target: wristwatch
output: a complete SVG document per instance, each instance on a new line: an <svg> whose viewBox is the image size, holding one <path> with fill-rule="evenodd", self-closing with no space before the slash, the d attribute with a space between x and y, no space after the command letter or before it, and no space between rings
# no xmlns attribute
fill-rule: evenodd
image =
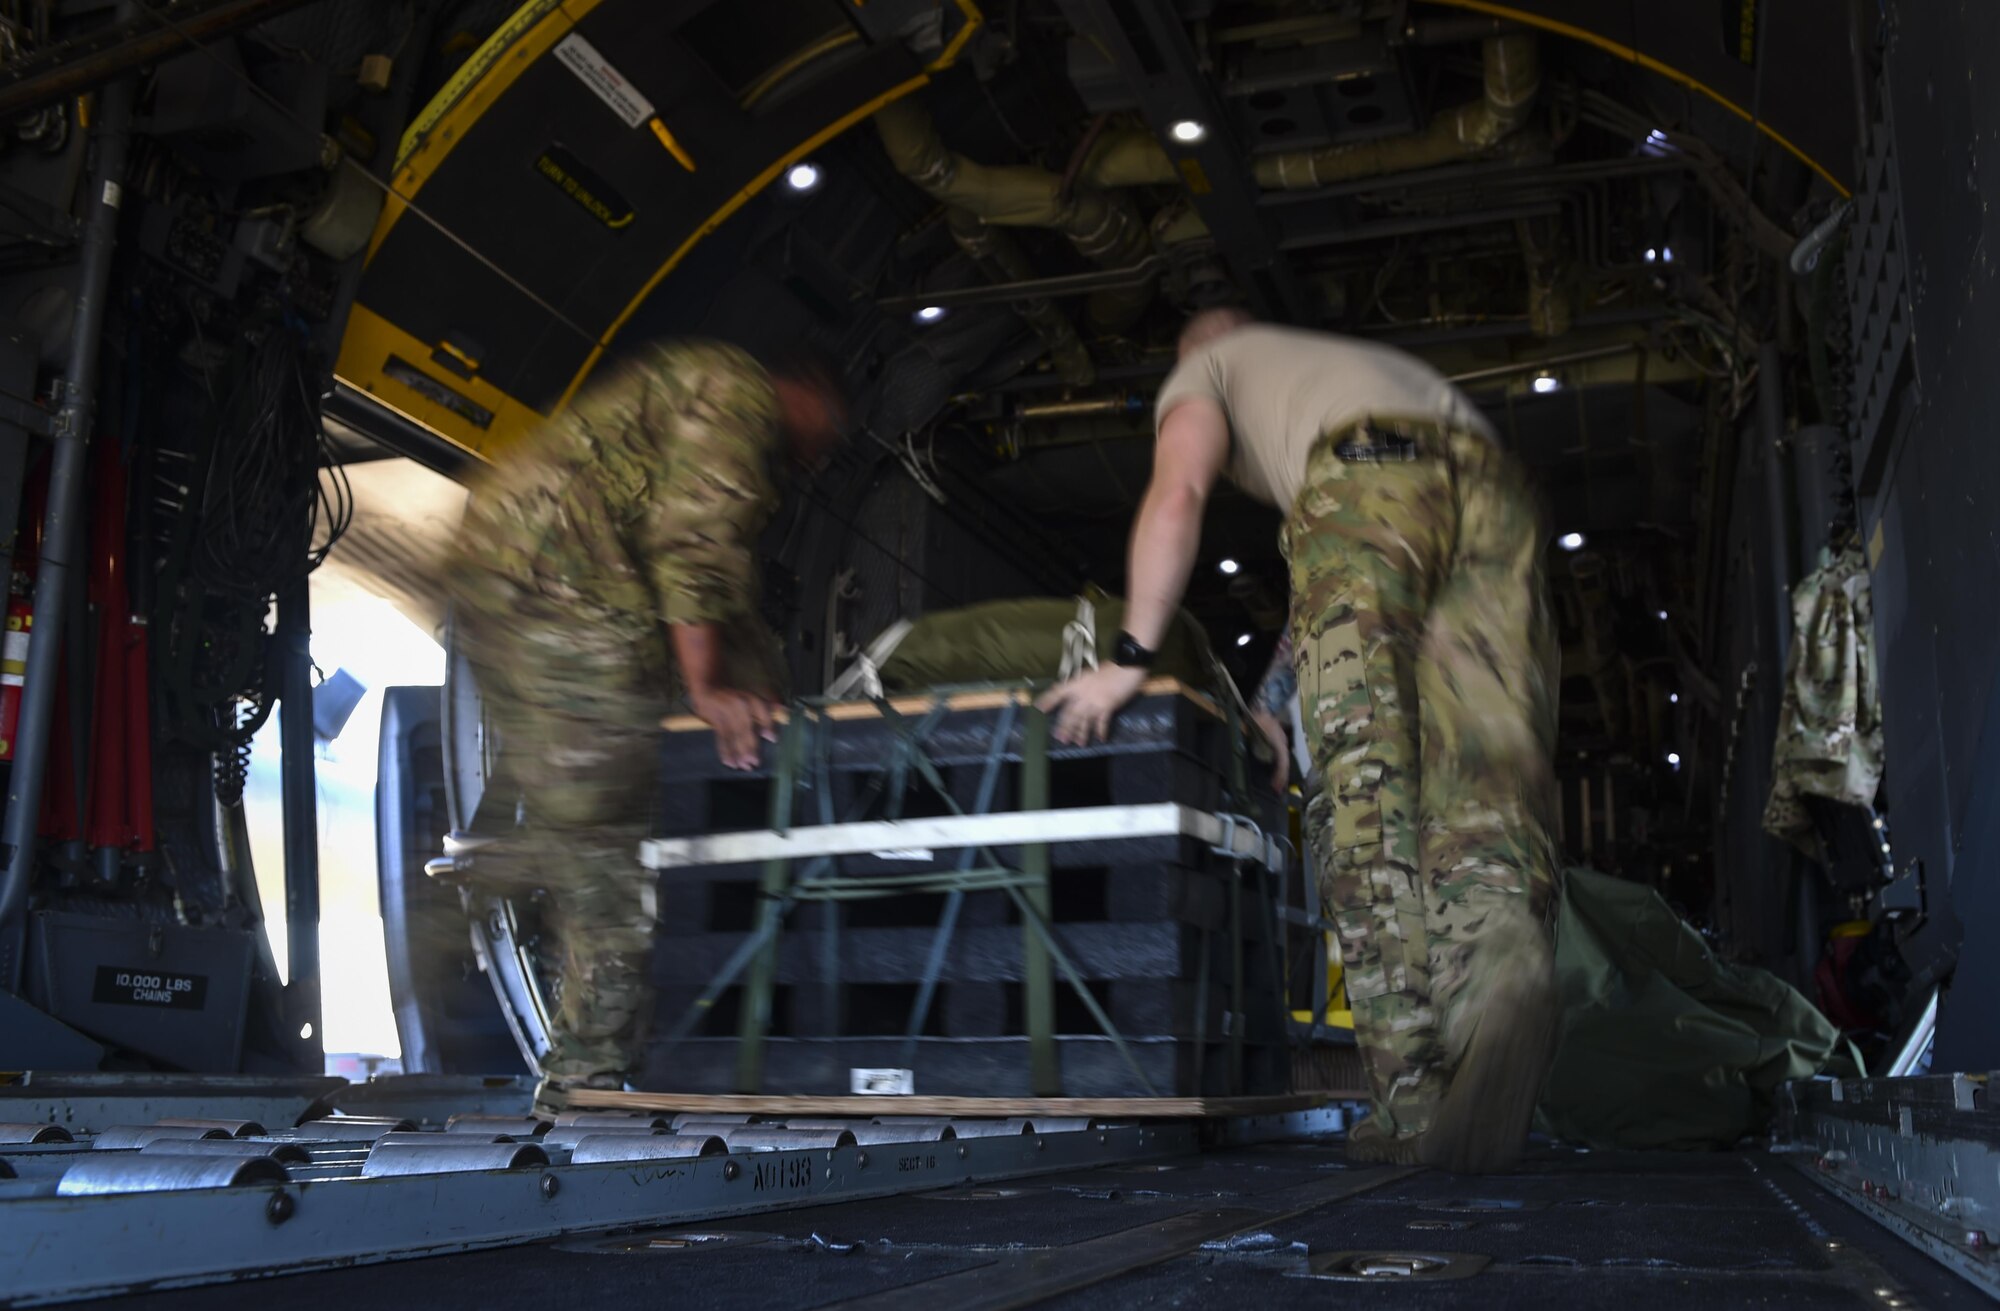
<svg viewBox="0 0 2000 1311"><path fill-rule="evenodd" d="M1143 646L1128 632L1120 631L1112 656L1112 663L1119 666L1143 669L1150 668L1157 653Z"/></svg>

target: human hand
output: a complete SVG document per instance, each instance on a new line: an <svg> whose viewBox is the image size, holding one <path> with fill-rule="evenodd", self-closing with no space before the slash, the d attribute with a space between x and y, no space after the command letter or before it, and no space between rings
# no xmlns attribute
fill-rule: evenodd
<svg viewBox="0 0 2000 1311"><path fill-rule="evenodd" d="M718 758L727 768L746 771L755 769L759 763L758 740L777 741L775 725L780 709L777 703L761 695L728 688L690 689L689 700L692 712L714 731Z"/></svg>
<svg viewBox="0 0 2000 1311"><path fill-rule="evenodd" d="M1095 741L1108 739L1112 717L1136 695L1146 678L1146 671L1140 668L1106 663L1075 677L1043 694L1036 704L1042 711L1054 714L1053 737L1056 742L1068 745L1085 745Z"/></svg>
<svg viewBox="0 0 2000 1311"><path fill-rule="evenodd" d="M1285 793L1289 780L1289 769L1291 761L1291 748L1283 725L1275 716L1266 711L1259 709L1251 712L1251 718L1273 750L1274 764L1271 779L1273 790L1281 796Z"/></svg>

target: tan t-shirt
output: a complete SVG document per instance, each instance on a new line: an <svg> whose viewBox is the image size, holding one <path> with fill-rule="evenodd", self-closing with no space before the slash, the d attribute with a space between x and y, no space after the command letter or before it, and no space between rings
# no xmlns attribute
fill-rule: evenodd
<svg viewBox="0 0 2000 1311"><path fill-rule="evenodd" d="M1427 363L1397 349L1354 338L1257 323L1236 329L1184 358L1164 382L1156 402L1156 423L1179 401L1202 395L1219 403L1229 419L1233 437L1228 476L1251 495L1288 512L1296 498L1312 445L1324 433L1368 416L1433 418L1498 440L1493 428L1469 399Z"/></svg>

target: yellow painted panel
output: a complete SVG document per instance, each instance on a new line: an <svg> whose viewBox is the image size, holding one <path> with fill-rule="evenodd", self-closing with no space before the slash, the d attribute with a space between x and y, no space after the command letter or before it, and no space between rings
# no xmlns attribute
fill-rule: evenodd
<svg viewBox="0 0 2000 1311"><path fill-rule="evenodd" d="M544 421L543 415L480 378L461 379L429 364L434 346L427 344L358 303L351 312L334 372L337 378L445 439L485 460ZM489 426L482 429L445 406L387 373L390 357L398 357L441 386L446 387L494 414Z"/></svg>

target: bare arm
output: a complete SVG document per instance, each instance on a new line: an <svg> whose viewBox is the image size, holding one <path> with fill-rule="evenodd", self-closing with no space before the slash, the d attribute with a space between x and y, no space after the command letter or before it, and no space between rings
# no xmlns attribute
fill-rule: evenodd
<svg viewBox="0 0 2000 1311"><path fill-rule="evenodd" d="M1154 471L1133 529L1128 562L1127 630L1143 645L1155 649L1165 636L1182 599L1200 549L1200 536L1207 500L1228 456L1228 423L1220 406L1207 398L1191 397L1176 405L1163 419L1156 448Z"/></svg>
<svg viewBox="0 0 2000 1311"><path fill-rule="evenodd" d="M660 466L653 471L651 499L635 531L635 552L649 577L696 715L714 729L718 757L732 769L753 769L758 763L757 738L771 739L776 709L762 689L732 687L733 671L724 668L723 627L753 609L757 580L753 543L775 500L764 468L773 420L759 400L764 388L733 359L708 350L682 349L665 354L640 396L635 421L647 429L650 449L660 454Z"/></svg>
<svg viewBox="0 0 2000 1311"><path fill-rule="evenodd" d="M688 699L695 714L714 729L718 754L724 765L736 769L754 769L758 763L757 739L775 740L774 725L777 707L764 695L727 687L720 671L722 643L720 627L713 623L673 623L668 625L678 663L688 688Z"/></svg>
<svg viewBox="0 0 2000 1311"><path fill-rule="evenodd" d="M1220 405L1206 398L1191 397L1174 406L1162 420L1152 476L1133 529L1128 564L1127 630L1142 646L1158 649L1182 600L1200 549L1200 532L1207 501L1229 453L1228 421ZM1085 742L1108 735L1110 720L1143 684L1145 671L1108 664L1052 690L1041 699L1041 708L1057 713L1055 738L1065 742Z"/></svg>

